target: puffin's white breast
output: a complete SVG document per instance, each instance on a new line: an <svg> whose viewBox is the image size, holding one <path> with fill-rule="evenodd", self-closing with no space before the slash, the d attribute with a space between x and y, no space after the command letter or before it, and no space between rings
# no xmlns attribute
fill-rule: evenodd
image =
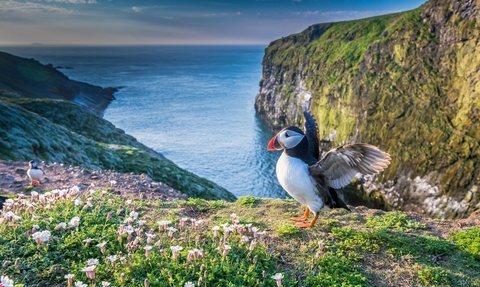
<svg viewBox="0 0 480 287"><path fill-rule="evenodd" d="M290 195L301 203L308 206L312 211L317 212L324 206L322 199L317 195L317 191L314 180L311 177L308 171L308 165L298 158L288 156L285 152L283 152L277 163L276 169L277 177L281 185Z"/></svg>
<svg viewBox="0 0 480 287"><path fill-rule="evenodd" d="M29 169L27 172L28 176L33 180L38 180L42 178L43 176L43 171L40 169Z"/></svg>

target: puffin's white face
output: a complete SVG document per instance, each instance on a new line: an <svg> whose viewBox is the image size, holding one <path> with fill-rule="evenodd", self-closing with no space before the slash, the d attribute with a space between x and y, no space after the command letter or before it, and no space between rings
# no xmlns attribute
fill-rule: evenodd
<svg viewBox="0 0 480 287"><path fill-rule="evenodd" d="M304 134L288 129L285 129L280 132L275 136L272 138L268 146L268 150L273 150L290 149L298 145L302 140L305 136Z"/></svg>
<svg viewBox="0 0 480 287"><path fill-rule="evenodd" d="M277 139L280 145L285 149L289 149L294 147L298 145L300 142L305 136L305 135L299 133L292 130L284 130L278 134Z"/></svg>

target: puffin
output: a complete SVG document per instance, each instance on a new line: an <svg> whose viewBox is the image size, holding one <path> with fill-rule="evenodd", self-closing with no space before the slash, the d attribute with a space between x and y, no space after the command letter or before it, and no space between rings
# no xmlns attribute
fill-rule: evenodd
<svg viewBox="0 0 480 287"><path fill-rule="evenodd" d="M31 180L32 187L33 186L35 186L38 181L38 187L41 184L40 179L42 179L44 174L42 170L39 167L38 169L38 164L36 161L32 160L29 163L29 168L27 172L27 174Z"/></svg>
<svg viewBox="0 0 480 287"><path fill-rule="evenodd" d="M302 228L313 227L322 209L342 208L351 211L346 204L338 195L336 190L348 185L357 173L368 175L376 174L384 170L389 164L391 159L389 154L372 145L363 143L348 144L334 148L326 152L320 153L318 127L316 120L310 111L304 108L303 113L305 120L304 131L295 126L286 127L276 134L268 143L267 150L272 151L283 151L276 165L276 173L278 181L288 194L307 207L304 215L300 217L291 217L290 219L297 222L296 226ZM311 211L315 215L309 223L307 221Z"/></svg>

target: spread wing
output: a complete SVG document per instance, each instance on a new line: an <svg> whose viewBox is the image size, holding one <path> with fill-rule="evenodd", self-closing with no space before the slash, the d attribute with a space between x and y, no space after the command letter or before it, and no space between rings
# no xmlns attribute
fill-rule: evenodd
<svg viewBox="0 0 480 287"><path fill-rule="evenodd" d="M310 172L314 177L322 174L325 178L325 183L329 186L338 189L343 187L350 183L354 176L358 173L368 175L378 173L384 170L389 164L391 159L389 154L372 145L366 144L351 144L349 145L341 146L331 150L323 156L319 162L309 167Z"/></svg>
<svg viewBox="0 0 480 287"><path fill-rule="evenodd" d="M320 156L319 149L319 145L318 126L316 121L314 117L308 109L304 108L303 111L305 122L304 128L308 143L308 150L311 155L316 159L319 160L319 154Z"/></svg>

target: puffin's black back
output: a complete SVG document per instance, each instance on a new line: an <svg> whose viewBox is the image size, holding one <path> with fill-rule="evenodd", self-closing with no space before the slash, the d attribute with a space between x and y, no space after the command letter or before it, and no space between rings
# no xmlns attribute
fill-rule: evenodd
<svg viewBox="0 0 480 287"><path fill-rule="evenodd" d="M303 111L305 122L305 132L306 138L308 142L308 150L311 155L318 161L320 159L319 136L318 125L314 117L310 111L306 107ZM347 210L351 211L343 200L339 198L339 197L335 189L331 187L328 187L328 194L325 204L330 208L343 208Z"/></svg>
<svg viewBox="0 0 480 287"><path fill-rule="evenodd" d="M311 155L318 161L320 159L319 146L318 126L316 121L314 117L311 113L310 111L305 108L303 111L304 116L305 120L304 129L305 127L305 133L308 143L308 150Z"/></svg>

